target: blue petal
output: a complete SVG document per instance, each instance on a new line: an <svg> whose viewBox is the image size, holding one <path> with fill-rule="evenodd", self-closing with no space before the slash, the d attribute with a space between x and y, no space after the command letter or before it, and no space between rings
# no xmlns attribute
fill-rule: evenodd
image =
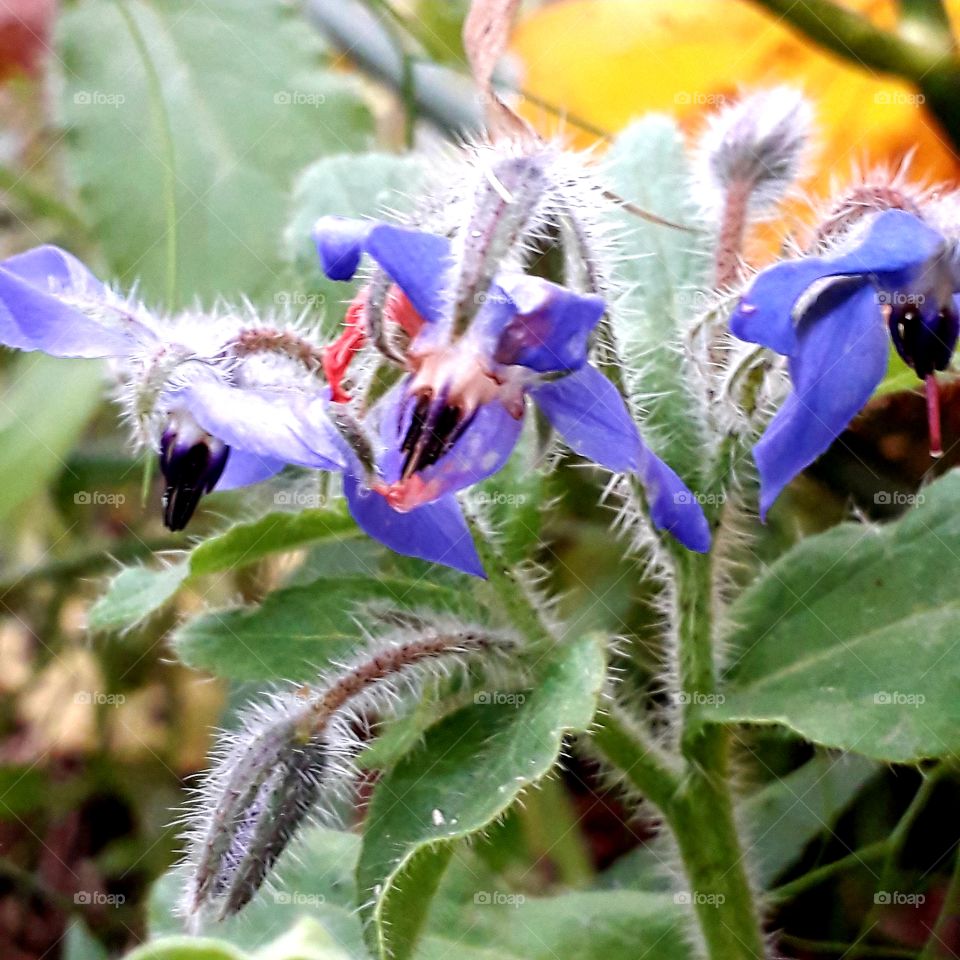
<svg viewBox="0 0 960 960"><path fill-rule="evenodd" d="M860 276L866 281L874 277L880 286L889 289L909 287L927 262L938 252L944 241L943 237L913 215L900 210L887 210L875 218L857 247L844 254L831 258L813 257L776 264L759 275L730 318L731 331L740 339L760 344L785 355L790 355L799 347L793 312L797 301L816 281L829 277Z"/></svg>
<svg viewBox="0 0 960 960"><path fill-rule="evenodd" d="M93 358L127 356L136 343L152 336L143 325L118 313L116 325L108 326L63 301L63 297L83 298L94 304L101 300L107 313L107 290L80 261L68 253L53 246L42 246L0 262L0 343L23 350L41 350L53 356Z"/></svg>
<svg viewBox="0 0 960 960"><path fill-rule="evenodd" d="M616 472L637 472L646 488L653 522L657 527L670 533L691 550L707 552L711 540L709 526L699 503L675 473L644 444L620 394L611 382L588 363L575 373L531 390L539 407L574 451Z"/></svg>
<svg viewBox="0 0 960 960"><path fill-rule="evenodd" d="M331 279L337 281L349 281L355 275L369 235L377 222L336 216L324 216L319 219L313 228L313 237L324 273Z"/></svg>
<svg viewBox="0 0 960 960"><path fill-rule="evenodd" d="M399 513L391 508L382 496L365 488L352 476L344 476L344 490L350 511L357 523L367 534L398 553L451 567L467 574L485 578L483 568L460 508L453 496L448 496L407 513Z"/></svg>
<svg viewBox="0 0 960 960"><path fill-rule="evenodd" d="M498 282L516 306L515 312L500 329L492 353L496 362L508 365L518 364L540 372L572 371L580 368L586 361L589 336L603 315L605 308L604 300L598 296L576 294L563 287L536 277L517 275L498 277Z"/></svg>
<svg viewBox="0 0 960 960"><path fill-rule="evenodd" d="M532 389L530 393L549 421L575 452L616 472L635 471L640 465L642 445L637 428L618 390L606 377L587 363L576 372Z"/></svg>
<svg viewBox="0 0 960 960"><path fill-rule="evenodd" d="M452 264L449 241L437 235L417 230L398 227L380 222L333 216L326 216L319 219L312 232L325 274L333 280L344 281L353 279L364 251L373 257L390 277L404 292L417 311L428 322L438 322L445 316L447 303L447 278Z"/></svg>
<svg viewBox="0 0 960 960"><path fill-rule="evenodd" d="M322 400L309 398L297 393L239 388L227 384L211 372L207 371L187 383L167 391L164 397L170 406L183 405L204 429L232 448L271 461L279 461L320 469L341 470L346 467L347 459L339 434L326 417Z"/></svg>
<svg viewBox="0 0 960 960"><path fill-rule="evenodd" d="M265 481L280 472L286 466L284 461L264 457L231 447L224 470L214 489L220 491L238 488Z"/></svg>
<svg viewBox="0 0 960 960"><path fill-rule="evenodd" d="M440 322L447 315L449 276L452 264L449 241L443 237L417 230L401 228L386 224L380 224L371 231L367 243L367 251L402 289L419 314L428 322Z"/></svg>
<svg viewBox="0 0 960 960"><path fill-rule="evenodd" d="M827 449L868 401L887 370L889 345L874 289L856 284L838 284L827 289L805 313L798 330L798 347L791 361L791 374L794 390L774 417L754 451L761 479L761 517L765 518L767 511L788 483Z"/></svg>

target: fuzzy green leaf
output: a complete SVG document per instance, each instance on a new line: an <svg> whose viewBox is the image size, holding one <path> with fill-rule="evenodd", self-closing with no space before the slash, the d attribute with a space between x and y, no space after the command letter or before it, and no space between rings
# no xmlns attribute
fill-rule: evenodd
<svg viewBox="0 0 960 960"><path fill-rule="evenodd" d="M316 69L321 47L315 35L278 0L213 0L186 7L172 0L126 0L122 6L109 0L84 0L65 11L59 30L59 55L64 65L62 108L70 134L70 158L97 237L101 240L110 270L126 284L140 279L142 293L152 302L164 297L167 286L169 228L175 225L176 301L245 295L265 300L285 294L280 274L280 239L294 174L319 155L365 148L371 139L372 122L354 81Z"/></svg>
<svg viewBox="0 0 960 960"><path fill-rule="evenodd" d="M359 530L343 508L306 509L298 513L278 512L268 514L252 522L237 524L199 544L179 563L156 569L136 567L123 570L112 579L106 591L91 609L88 622L92 630L120 630L136 625L152 615L174 596L180 587L191 579L247 566L271 554L315 545L345 542L360 536Z"/></svg>
<svg viewBox="0 0 960 960"><path fill-rule="evenodd" d="M960 549L960 476L953 474L924 489L919 498L922 502L897 521L880 528L848 523L802 542L771 567L731 609L731 622L738 625L727 641L735 656L722 704L709 712L712 719L784 725L814 742L892 762L908 762L960 753L960 702L956 694L956 631L960 610L954 573Z"/></svg>
<svg viewBox="0 0 960 960"><path fill-rule="evenodd" d="M625 363L624 383L635 414L644 413L648 440L681 474L695 470L700 443L696 428L695 406L683 371L682 336L706 304L710 265L706 235L648 222L625 210L615 215L622 248L629 254L616 268L615 278L627 293L610 307L611 323ZM653 115L633 123L618 135L606 159L605 168L610 185L621 198L673 223L695 228L699 226L697 209L690 196L688 161L682 136L673 119Z"/></svg>
<svg viewBox="0 0 960 960"><path fill-rule="evenodd" d="M403 960L411 956L433 894L455 841L475 834L502 816L521 791L547 774L556 761L565 732L585 729L593 717L605 671L604 649L592 635L557 649L522 702L479 702L453 714L428 731L422 744L396 765L378 784L368 812L358 873L367 940L375 956Z"/></svg>
<svg viewBox="0 0 960 960"><path fill-rule="evenodd" d="M215 611L200 616L180 628L173 637L179 658L187 665L233 679L280 679L305 680L315 678L318 668L353 653L364 634L357 617L360 604L378 601L406 610L433 611L459 615L468 620L477 620L483 612L472 602L470 594L423 581L361 577L322 578L311 584L274 591L259 607Z"/></svg>

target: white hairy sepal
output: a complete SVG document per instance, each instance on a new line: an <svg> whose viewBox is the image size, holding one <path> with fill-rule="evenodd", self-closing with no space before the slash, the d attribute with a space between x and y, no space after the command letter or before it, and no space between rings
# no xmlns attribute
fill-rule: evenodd
<svg viewBox="0 0 960 960"><path fill-rule="evenodd" d="M429 613L424 615L373 605L365 611L365 620L386 628L387 637L371 642L364 653L324 674L313 688L293 687L278 691L244 711L237 730L224 732L213 755L214 763L194 791L195 799L183 816L189 879L179 910L187 919L210 913L221 919L241 910L265 881L275 861L309 818L332 824L352 794L357 775L354 758L364 744L358 732L369 728L370 719L394 715L421 697L428 684L472 668L504 672L517 643L511 636Z"/></svg>
<svg viewBox="0 0 960 960"><path fill-rule="evenodd" d="M855 165L843 182L833 177L826 199L806 198L811 211L810 221L814 224L812 236L804 245L806 253L824 253L836 248L852 230L860 225L865 217L889 209L900 209L920 217L946 236L956 236L960 222L956 216L955 194L942 185L928 183L914 177L910 169L913 158L912 150L897 165L881 164L865 169Z"/></svg>
<svg viewBox="0 0 960 960"><path fill-rule="evenodd" d="M117 384L115 396L137 447L155 449L170 412L166 397L170 390L189 381L191 375L202 368L219 370L230 383L242 388L292 391L320 397L326 389L321 367L323 345L319 339L319 328L303 314L296 315L284 310L263 317L249 302L238 307L219 302L211 310L191 309L166 317L143 312L141 316L157 338L112 363Z"/></svg>
<svg viewBox="0 0 960 960"><path fill-rule="evenodd" d="M748 213L756 217L768 212L783 199L802 174L813 124L813 111L810 103L798 89L782 86L747 95L730 105L723 107L710 118L697 144L694 157L693 180L696 198L706 213L715 217L722 213L732 191L745 190Z"/></svg>

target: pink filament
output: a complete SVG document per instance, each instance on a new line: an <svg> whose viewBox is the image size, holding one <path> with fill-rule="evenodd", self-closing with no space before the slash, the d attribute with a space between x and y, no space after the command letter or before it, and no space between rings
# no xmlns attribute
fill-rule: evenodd
<svg viewBox="0 0 960 960"><path fill-rule="evenodd" d="M940 458L943 454L941 428L940 399L938 385L935 374L929 374L925 379L925 387L928 421L930 452L931 457Z"/></svg>

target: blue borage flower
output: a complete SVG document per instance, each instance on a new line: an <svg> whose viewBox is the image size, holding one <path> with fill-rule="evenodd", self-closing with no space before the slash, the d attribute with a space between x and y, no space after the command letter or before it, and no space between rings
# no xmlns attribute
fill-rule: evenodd
<svg viewBox="0 0 960 960"><path fill-rule="evenodd" d="M325 216L315 225L314 235L324 272L330 279L346 281L354 276L366 252L401 289L425 322L407 350L408 373L376 407L380 444L374 477L357 470L347 476L346 490L353 514L365 531L389 544L417 534L425 511L443 503L448 523L462 523L452 494L500 470L518 442L527 397L531 398L573 451L616 472L635 472L646 486L653 522L693 551L709 550L710 532L700 505L676 474L644 444L619 392L587 359L589 338L606 309L602 298L577 294L550 282L519 273L501 272L484 295L473 319L462 335L456 335L452 301L455 264L450 241L435 234L379 222Z"/></svg>
<svg viewBox="0 0 960 960"><path fill-rule="evenodd" d="M150 440L159 447L161 468L166 480L163 520L170 529L183 529L204 493L244 486L273 476L288 463L323 469L343 470L348 462L340 437L325 415L325 395L319 384L313 393L284 388L279 384L261 388L247 376L248 367L223 354L225 333L200 324L170 327L116 295L73 256L53 246L43 246L0 262L0 343L26 351L40 350L54 356L119 360L121 377L137 376L148 381L159 371L155 394L149 397L148 419L158 415L160 436Z"/></svg>
<svg viewBox="0 0 960 960"><path fill-rule="evenodd" d="M930 415L931 453L940 454L940 430L936 372L948 368L957 340L960 269L954 244L913 214L890 209L872 218L855 244L833 256L813 256L777 264L760 273L731 316L731 331L740 339L760 344L788 357L793 390L770 423L754 451L761 482L760 512L763 518L785 486L829 447L866 403L885 375L889 353L888 332L899 355L925 381Z"/></svg>

